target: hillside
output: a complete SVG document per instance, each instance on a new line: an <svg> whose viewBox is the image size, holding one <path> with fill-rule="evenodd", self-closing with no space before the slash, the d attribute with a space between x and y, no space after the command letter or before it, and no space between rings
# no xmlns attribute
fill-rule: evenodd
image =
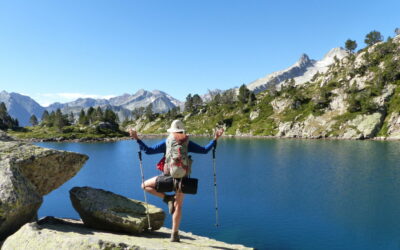
<svg viewBox="0 0 400 250"><path fill-rule="evenodd" d="M372 45L354 54L349 54L341 58L334 57L334 63L329 66L325 73L318 72L308 81L298 86L293 78L284 82L281 88L270 88L257 94L255 101L240 101L230 91L226 91L221 95L216 95L211 102L197 106L188 112L181 114L166 114L150 120L143 117L129 125L145 133L164 133L174 118L182 118L185 122L189 133L196 134L211 134L214 127L219 126L225 127L227 135L254 135L305 138L323 138L364 139L373 138L400 139L400 35L392 39Z"/></svg>

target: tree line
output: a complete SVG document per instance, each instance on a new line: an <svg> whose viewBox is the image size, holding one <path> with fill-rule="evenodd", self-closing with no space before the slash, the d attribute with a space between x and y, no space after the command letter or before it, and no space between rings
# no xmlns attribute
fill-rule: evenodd
<svg viewBox="0 0 400 250"><path fill-rule="evenodd" d="M367 46L371 46L375 44L384 40L384 36L378 31L374 30L370 32L365 36L364 42ZM353 53L357 47L358 46L356 41L355 40L347 39L345 42L345 47L348 51ZM394 31L396 35L400 35L400 28L396 28ZM387 38L390 39L390 38L391 37Z"/></svg>
<svg viewBox="0 0 400 250"><path fill-rule="evenodd" d="M18 119L13 119L8 113L6 106L4 102L1 102L0 105L0 130L14 129L19 127L19 124Z"/></svg>
<svg viewBox="0 0 400 250"><path fill-rule="evenodd" d="M106 108L104 112L100 107L95 108L91 107L86 111L82 108L77 119L71 111L69 114L63 114L60 109L49 113L46 109L42 115L40 123L36 116L32 115L30 118L30 122L33 126L42 125L40 126L55 127L61 129L66 126L69 126L74 124L85 125L91 125L97 122L107 122L114 126L118 126L119 119L116 113L109 108Z"/></svg>

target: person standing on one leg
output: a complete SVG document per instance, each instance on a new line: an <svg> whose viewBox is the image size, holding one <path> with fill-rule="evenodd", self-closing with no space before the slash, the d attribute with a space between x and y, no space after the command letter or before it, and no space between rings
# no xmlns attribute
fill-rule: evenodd
<svg viewBox="0 0 400 250"><path fill-rule="evenodd" d="M130 130L130 136L137 141L141 150L148 154L164 153L166 157L166 161L163 176L174 176L170 171L170 166L173 165L176 160L175 151L174 147L179 147L179 163L187 169L186 166L190 170L183 175L186 175L190 173L191 158L187 155L188 152L206 154L212 149L218 139L223 133L223 129L217 130L213 139L204 147L201 146L189 140L187 134L186 136L183 123L179 120L172 121L171 127L166 131L170 133L167 139L160 142L155 145L148 147L138 136L136 131ZM169 213L172 214L172 226L171 241L175 242L179 242L179 227L182 215L182 209L184 194L178 189L174 195L168 195L161 191L156 189L157 185L157 182L161 182L164 180L159 176L155 176L145 181L142 187L147 192L163 199L164 202L167 203L169 209Z"/></svg>

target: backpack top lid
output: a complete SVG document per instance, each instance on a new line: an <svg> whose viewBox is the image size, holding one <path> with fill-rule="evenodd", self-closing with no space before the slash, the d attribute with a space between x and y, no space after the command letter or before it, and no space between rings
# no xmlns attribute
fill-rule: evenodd
<svg viewBox="0 0 400 250"><path fill-rule="evenodd" d="M185 133L185 130L183 122L179 120L174 120L171 124L171 126L168 130L167 128L167 132L172 133L178 133L182 132Z"/></svg>
<svg viewBox="0 0 400 250"><path fill-rule="evenodd" d="M181 145L182 144L188 140L189 136L183 133L172 133L173 137L177 143Z"/></svg>

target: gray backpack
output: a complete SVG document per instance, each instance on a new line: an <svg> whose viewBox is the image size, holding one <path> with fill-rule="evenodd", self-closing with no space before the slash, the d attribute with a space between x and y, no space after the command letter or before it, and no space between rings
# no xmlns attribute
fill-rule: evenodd
<svg viewBox="0 0 400 250"><path fill-rule="evenodd" d="M192 161L191 158L188 154L188 145L189 141L187 136L180 134L171 133L168 137L166 141L166 153L165 157L166 157L164 170L164 174L172 176L174 178L182 178L190 174ZM181 140L178 138L181 137Z"/></svg>

